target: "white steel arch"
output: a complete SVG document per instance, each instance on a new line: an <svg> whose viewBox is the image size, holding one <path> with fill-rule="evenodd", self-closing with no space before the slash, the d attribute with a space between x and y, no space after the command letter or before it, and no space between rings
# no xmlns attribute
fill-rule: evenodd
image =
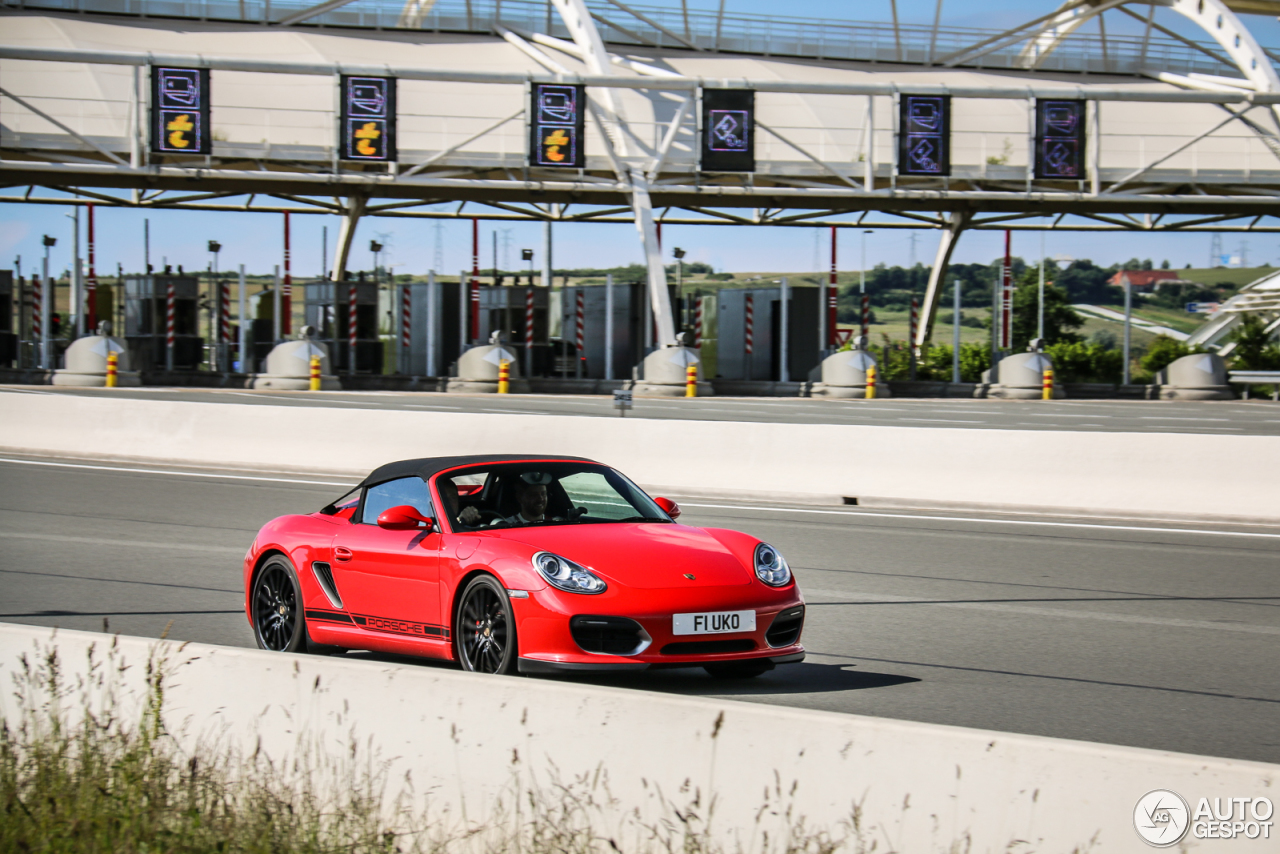
<svg viewBox="0 0 1280 854"><path fill-rule="evenodd" d="M1155 4L1180 14L1194 23L1217 42L1255 91L1267 93L1280 92L1280 79L1265 52L1247 27L1223 0L1165 0ZM1152 5L1134 0L1105 0L1083 3L1078 0L1068 0L1054 16L1043 23L1028 41L1019 58L1019 66L1031 70L1039 68L1045 58L1079 27L1108 10L1127 4Z"/></svg>

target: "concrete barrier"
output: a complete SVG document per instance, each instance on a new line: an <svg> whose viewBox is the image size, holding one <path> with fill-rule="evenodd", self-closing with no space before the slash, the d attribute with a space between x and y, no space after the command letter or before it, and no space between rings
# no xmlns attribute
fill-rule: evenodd
<svg viewBox="0 0 1280 854"><path fill-rule="evenodd" d="M0 448L45 454L166 460L197 465L225 465L362 474L389 460L436 455L533 452L582 455L614 465L647 487L687 495L747 496L838 503L845 497L864 505L963 506L1136 517L1209 518L1274 521L1280 517L1280 437L893 427L431 412L154 401L93 396L0 392Z"/></svg>
<svg viewBox="0 0 1280 854"><path fill-rule="evenodd" d="M913 852L1132 852L1146 849L1135 834L1133 812L1139 799L1153 789L1173 789L1195 809L1200 798L1275 797L1280 766L723 700L701 699L516 677L486 677L438 667L286 655L226 647L168 644L174 671L165 695L167 728L188 746L211 733L243 751L264 750L274 762L316 748L340 752L357 743L385 758L388 781L410 780L419 797L429 795L433 811L483 823L496 801L532 787L553 792L552 778L594 788L603 830L622 832L698 801L711 836L731 849L760 850L763 832L776 843L802 818L808 830L826 828L838 835L857 809L862 850ZM139 715L145 690L144 666L155 641L120 636L117 653L129 668L108 668L125 681L115 713ZM0 676L6 685L21 653L31 660L52 641L50 629L0 624ZM54 637L68 685L87 674L87 650L93 645L100 663L113 639L109 635L60 631ZM1276 850L1272 839L1192 840L1198 850L1244 854ZM0 691L0 714L14 715L14 697Z"/></svg>

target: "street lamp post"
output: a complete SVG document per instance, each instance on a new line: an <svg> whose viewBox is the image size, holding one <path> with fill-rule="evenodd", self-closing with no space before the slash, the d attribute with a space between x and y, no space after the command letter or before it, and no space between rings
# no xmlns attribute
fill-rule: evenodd
<svg viewBox="0 0 1280 854"><path fill-rule="evenodd" d="M676 260L677 272L677 296L683 298L682 277L682 259L686 256L686 252L682 248L673 247L673 256ZM688 321L688 311L686 308L686 324Z"/></svg>
<svg viewBox="0 0 1280 854"><path fill-rule="evenodd" d="M221 329L220 322L223 309L222 305L220 285L218 279L218 263L221 244L215 240L208 240L207 247L212 256L209 319L209 338L213 345L211 362L211 366L214 370L218 370L218 363L226 361L224 349L224 343L221 338Z"/></svg>
<svg viewBox="0 0 1280 854"><path fill-rule="evenodd" d="M43 316L41 320L40 357L40 368L47 369L51 368L50 349L50 337L52 320L56 301L56 292L49 275L49 249L56 245L57 239L48 235L43 236L44 255L42 273L43 287L40 310Z"/></svg>

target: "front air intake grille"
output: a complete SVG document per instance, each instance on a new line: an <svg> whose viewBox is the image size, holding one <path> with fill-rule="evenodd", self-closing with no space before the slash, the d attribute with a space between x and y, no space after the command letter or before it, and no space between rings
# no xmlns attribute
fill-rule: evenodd
<svg viewBox="0 0 1280 854"><path fill-rule="evenodd" d="M778 648L792 645L798 641L803 626L805 609L802 605L781 612L775 617L766 634L766 640L771 647Z"/></svg>
<svg viewBox="0 0 1280 854"><path fill-rule="evenodd" d="M330 564L321 562L312 562L313 573L318 583L333 607L341 609L343 605L332 574Z"/></svg>
<svg viewBox="0 0 1280 854"><path fill-rule="evenodd" d="M570 619L571 635L580 648L589 653L617 655L634 655L644 650L652 640L640 624L631 619L613 616L577 615Z"/></svg>
<svg viewBox="0 0 1280 854"><path fill-rule="evenodd" d="M734 653L752 651L757 647L752 639L731 639L727 640L719 640L669 643L660 650L663 655L689 655Z"/></svg>

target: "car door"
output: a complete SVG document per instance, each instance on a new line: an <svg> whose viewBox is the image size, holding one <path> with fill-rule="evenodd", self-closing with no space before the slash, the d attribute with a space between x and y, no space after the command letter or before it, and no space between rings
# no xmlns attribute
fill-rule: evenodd
<svg viewBox="0 0 1280 854"><path fill-rule="evenodd" d="M436 518L426 483L415 475L367 487L351 524L342 529L333 542L333 568L339 593L357 626L373 631L437 640L445 640L439 616L439 554L441 535L436 527L429 533L423 530L386 530L377 525L377 517L392 506L411 505L424 517Z"/></svg>

